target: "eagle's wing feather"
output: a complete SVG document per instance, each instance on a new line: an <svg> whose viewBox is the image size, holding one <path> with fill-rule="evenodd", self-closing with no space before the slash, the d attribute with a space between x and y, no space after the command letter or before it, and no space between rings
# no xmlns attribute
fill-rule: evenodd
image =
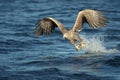
<svg viewBox="0 0 120 80"><path fill-rule="evenodd" d="M103 27L107 24L108 20L107 19L102 13L102 12L94 10L91 10L87 9L89 10L84 10L79 12L77 17L76 20L76 21L73 27L73 31L78 31L82 28L84 23L86 22L92 27L95 29L100 28L98 27Z"/></svg>
<svg viewBox="0 0 120 80"><path fill-rule="evenodd" d="M62 33L66 33L64 32L67 31L63 25L62 23L61 23L57 20L53 18L49 17L45 18L43 18L43 19L39 21L35 29L35 33L37 36L45 34L45 35L49 35L55 28L56 27L58 27Z"/></svg>

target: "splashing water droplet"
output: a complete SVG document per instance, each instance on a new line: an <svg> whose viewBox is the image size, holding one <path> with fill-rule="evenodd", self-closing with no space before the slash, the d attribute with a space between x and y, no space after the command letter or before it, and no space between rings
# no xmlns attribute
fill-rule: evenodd
<svg viewBox="0 0 120 80"><path fill-rule="evenodd" d="M104 42L104 37L103 37L99 35L92 36L94 35L90 36L80 35L80 36L83 40L85 44L85 48L82 49L86 52L84 53L93 53L97 54L104 53L113 53L120 52L116 49L106 49Z"/></svg>

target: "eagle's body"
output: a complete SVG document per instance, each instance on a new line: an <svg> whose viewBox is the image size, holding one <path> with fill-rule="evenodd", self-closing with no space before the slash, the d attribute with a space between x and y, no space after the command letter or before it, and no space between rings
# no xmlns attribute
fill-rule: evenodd
<svg viewBox="0 0 120 80"><path fill-rule="evenodd" d="M71 44L78 50L80 50L81 47L83 47L82 39L80 38L78 32L79 34L79 31L83 28L83 24L86 22L87 23L92 27L95 29L97 29L97 28L105 26L107 22L107 20L102 14L100 11L91 10L87 9L88 10L84 10L79 12L74 25L73 28L72 28L69 30L66 29L62 23L61 23L57 20L51 17L43 18L42 21L41 19L37 25L36 30L35 28L35 33L38 37L38 35L42 35L44 34L48 35L56 28L54 27L58 27L62 33L64 38L65 38L70 41ZM79 45L75 44L75 40L79 42Z"/></svg>

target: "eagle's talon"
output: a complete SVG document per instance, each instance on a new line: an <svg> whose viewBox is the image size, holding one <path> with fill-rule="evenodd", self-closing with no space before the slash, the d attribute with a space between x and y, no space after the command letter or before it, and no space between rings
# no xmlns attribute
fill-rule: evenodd
<svg viewBox="0 0 120 80"><path fill-rule="evenodd" d="M84 44L83 42L81 45L82 48L85 48L86 46L85 42Z"/></svg>
<svg viewBox="0 0 120 80"><path fill-rule="evenodd" d="M80 45L76 46L77 51L79 51L82 47L83 46Z"/></svg>
<svg viewBox="0 0 120 80"><path fill-rule="evenodd" d="M86 44L85 43L81 43L81 44L76 46L77 51L78 51L82 48L85 48L86 46Z"/></svg>

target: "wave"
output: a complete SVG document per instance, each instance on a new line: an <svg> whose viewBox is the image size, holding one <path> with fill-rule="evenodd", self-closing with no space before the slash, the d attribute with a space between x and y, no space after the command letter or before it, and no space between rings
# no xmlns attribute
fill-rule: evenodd
<svg viewBox="0 0 120 80"><path fill-rule="evenodd" d="M6 72L8 71L2 72L4 74L0 75L0 79L3 80L27 80L25 79L34 80L114 80L114 78L112 77L107 77L109 76L103 77L99 77L101 76L92 75L84 72L74 73L76 72L72 73L69 73L67 72L54 67L55 68L46 68L41 70L35 71L36 70L32 71L28 71L14 72Z"/></svg>
<svg viewBox="0 0 120 80"><path fill-rule="evenodd" d="M106 61L105 60L105 64L115 67L120 67L120 56L116 56L112 59L110 59Z"/></svg>

